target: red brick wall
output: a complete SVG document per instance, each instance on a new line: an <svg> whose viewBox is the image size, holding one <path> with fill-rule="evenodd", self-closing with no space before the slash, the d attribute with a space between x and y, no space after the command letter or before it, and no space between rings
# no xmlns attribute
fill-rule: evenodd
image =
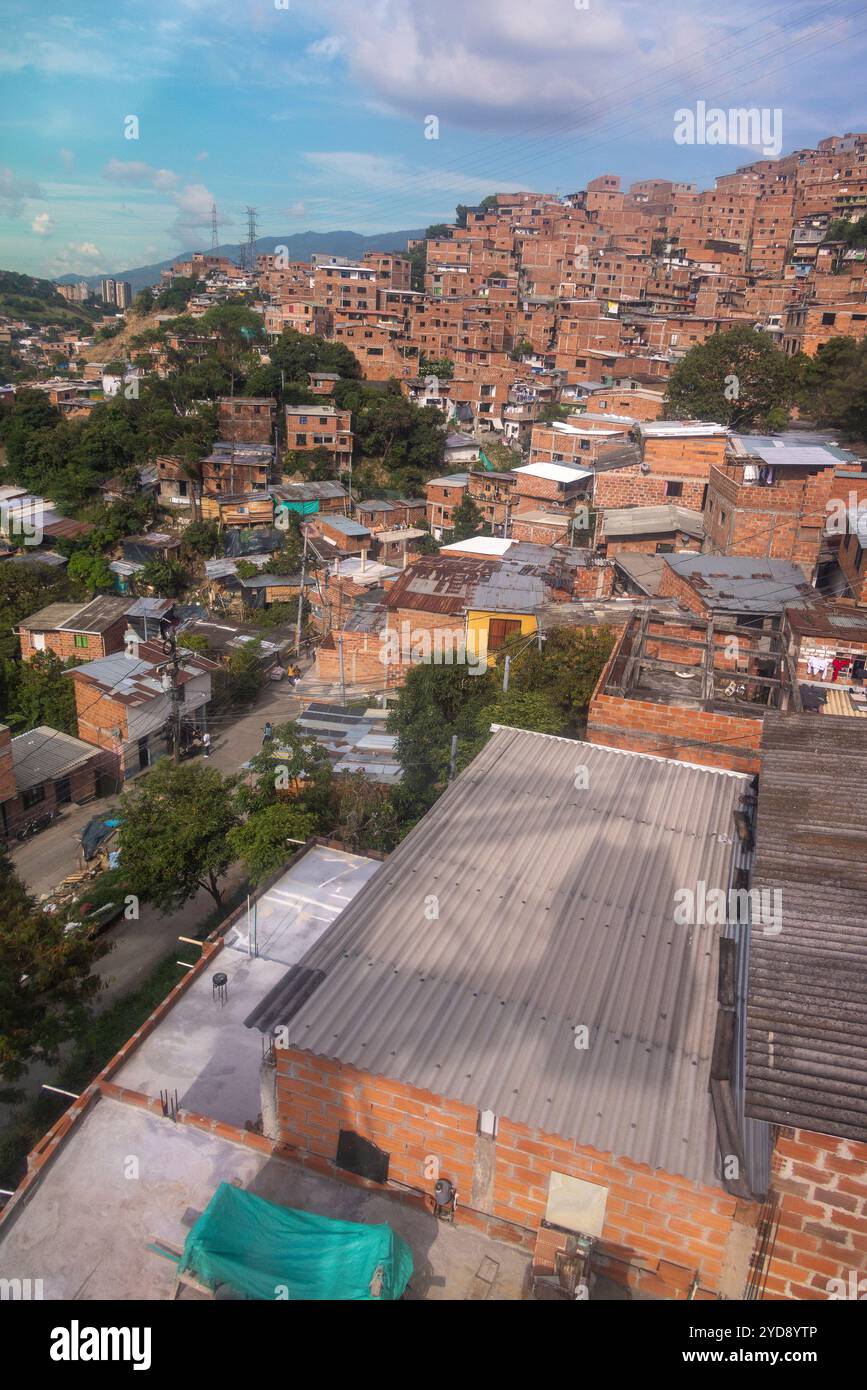
<svg viewBox="0 0 867 1390"><path fill-rule="evenodd" d="M673 597L696 613L703 617L708 617L709 611L704 602L692 586L672 569L669 565L665 563L657 594L661 597Z"/></svg>
<svg viewBox="0 0 867 1390"><path fill-rule="evenodd" d="M123 615L101 634L84 634L87 638L87 647L75 646L75 633L65 631L49 631L44 633L45 643L44 650L33 646L32 633L22 627L20 634L22 660L31 660L40 650L51 651L63 661L73 658L79 662L92 661L122 650L124 646L124 634L128 620Z"/></svg>
<svg viewBox="0 0 867 1390"><path fill-rule="evenodd" d="M609 1188L599 1258L609 1274L634 1283L641 1279L641 1291L660 1297L683 1298L696 1274L700 1287L712 1293L722 1290L727 1247L735 1222L752 1225L757 1212L721 1191L500 1118L495 1141L477 1136L477 1111L472 1107L296 1049L276 1050L278 1142L333 1162L340 1129L353 1130L390 1154L389 1179L431 1195L436 1177L448 1177L458 1190L457 1223L477 1226L496 1238L537 1249L537 1268L543 1273L551 1266L551 1241L565 1238L547 1230L536 1246L540 1224L545 1215L549 1178L553 1170ZM490 1177L485 1179L482 1155L491 1160Z"/></svg>
<svg viewBox="0 0 867 1390"><path fill-rule="evenodd" d="M344 679L349 683L375 681L385 686L386 670L383 658L386 651L380 633L343 632L343 655ZM336 682L340 680L340 663L339 652L335 635L331 634L317 647L316 676L318 680Z"/></svg>
<svg viewBox="0 0 867 1390"><path fill-rule="evenodd" d="M772 1299L828 1299L828 1280L841 1278L848 1287L863 1281L856 1297L867 1298L867 1145L801 1130L780 1130L775 1145L772 1187L779 1199L777 1228L766 1277L764 1297Z"/></svg>
<svg viewBox="0 0 867 1390"><path fill-rule="evenodd" d="M0 724L0 802L16 795L16 784L11 749L11 733L8 727Z"/></svg>
<svg viewBox="0 0 867 1390"><path fill-rule="evenodd" d="M668 757L689 762L736 771L758 773L760 764L759 750L762 728L762 718L744 718L660 703L598 693L598 687L589 707L586 737L591 743Z"/></svg>

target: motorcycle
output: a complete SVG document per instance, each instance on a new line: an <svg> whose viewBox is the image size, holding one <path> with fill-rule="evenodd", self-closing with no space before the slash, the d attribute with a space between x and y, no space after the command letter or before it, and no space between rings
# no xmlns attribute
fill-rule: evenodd
<svg viewBox="0 0 867 1390"><path fill-rule="evenodd" d="M17 838L22 841L29 838L51 824L58 818L59 812L55 810L48 810L24 823L17 832Z"/></svg>

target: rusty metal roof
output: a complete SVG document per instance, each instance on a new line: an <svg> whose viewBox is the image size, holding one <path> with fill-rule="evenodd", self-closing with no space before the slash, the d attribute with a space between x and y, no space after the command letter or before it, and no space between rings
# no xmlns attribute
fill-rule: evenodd
<svg viewBox="0 0 867 1390"><path fill-rule="evenodd" d="M867 777L867 728L851 718L768 712L764 718L753 888L780 892L781 930L775 934L752 928L747 1010L746 1111L753 1118L867 1142L867 804L860 792Z"/></svg>
<svg viewBox="0 0 867 1390"><path fill-rule="evenodd" d="M388 592L385 605L390 609L408 609L446 614L463 613L470 603L480 581L489 578L499 567L499 560L468 557L437 556L422 557L404 572Z"/></svg>
<svg viewBox="0 0 867 1390"><path fill-rule="evenodd" d="M289 1023L289 1044L567 1138L705 1183L715 1183L717 1141L708 1086L717 1013L718 927L675 927L674 892L692 881L727 888L736 840L733 814L750 780L740 775L503 727L387 860L302 961L325 972L325 979ZM575 1028L588 1027L588 1049L576 1048ZM576 766L586 767L586 787L576 790Z"/></svg>

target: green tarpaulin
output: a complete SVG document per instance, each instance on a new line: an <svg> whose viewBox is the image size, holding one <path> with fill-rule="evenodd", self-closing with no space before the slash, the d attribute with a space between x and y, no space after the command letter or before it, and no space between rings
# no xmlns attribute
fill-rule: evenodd
<svg viewBox="0 0 867 1390"><path fill-rule="evenodd" d="M372 1225L330 1219L320 1215L283 1207L222 1182L205 1210L188 1235L179 1267L213 1290L225 1284L245 1299L342 1300L398 1299L404 1291L413 1271L412 1253L406 1243L386 1224Z"/></svg>

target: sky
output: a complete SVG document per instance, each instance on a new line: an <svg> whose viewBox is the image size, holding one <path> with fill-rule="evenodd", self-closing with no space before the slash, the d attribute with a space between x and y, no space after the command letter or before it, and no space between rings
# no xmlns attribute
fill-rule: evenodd
<svg viewBox="0 0 867 1390"><path fill-rule="evenodd" d="M677 111L756 106L780 132L782 152L813 146L826 135L867 129L863 77L867 56L867 11L862 0L728 0L724 6L701 0L303 0L73 0L63 9L50 0L0 0L0 267L40 276L111 273L210 246L211 207L216 202L221 243L246 238L245 205L257 208L259 235L280 236L308 230L392 231L452 219L457 202L472 203L495 191L572 192L600 173L618 173L624 182L656 176L711 187L715 177L763 155L750 146L677 142Z"/></svg>

